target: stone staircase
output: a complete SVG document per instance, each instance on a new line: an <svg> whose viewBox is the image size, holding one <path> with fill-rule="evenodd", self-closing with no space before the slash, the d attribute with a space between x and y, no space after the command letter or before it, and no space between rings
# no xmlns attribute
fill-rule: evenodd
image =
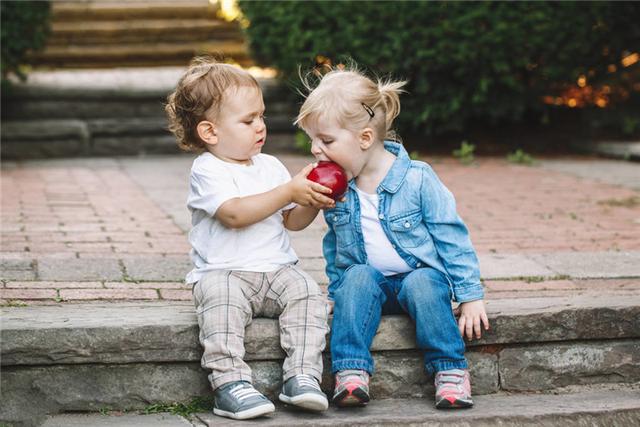
<svg viewBox="0 0 640 427"><path fill-rule="evenodd" d="M100 68L141 66L186 65L194 55L209 54L246 66L252 65L245 39L237 22L229 22L216 16L220 5L204 0L183 0L176 2L157 0L118 1L113 0L90 0L86 1L52 1L51 33L44 50L31 55L30 60L37 68Z"/></svg>
<svg viewBox="0 0 640 427"><path fill-rule="evenodd" d="M488 300L487 305L493 329L480 340L468 343L468 356L477 407L468 412L443 414L434 410L431 401L433 386L423 373L420 354L415 347L412 324L406 316L384 316L372 347L377 370L371 385L373 401L370 407L357 412L332 411L326 416L303 415L282 409L273 417L261 421L269 425L425 425L431 422L470 425L636 425L640 420L640 300L626 295L592 295ZM192 305L183 303L96 303L3 308L2 347L2 405L0 420L18 425L35 425L48 415L64 412L143 409L154 403L186 402L196 397L211 397L206 376L199 363L201 352L197 337L197 325ZM280 385L283 353L279 346L277 320L255 319L246 333L246 357L253 369L257 388L275 399ZM195 425L222 425L220 418L198 413ZM326 368L322 386L328 393L332 387L332 380ZM327 353L324 366L330 366Z"/></svg>
<svg viewBox="0 0 640 427"><path fill-rule="evenodd" d="M121 427L140 426L159 427L214 426L218 427L259 426L279 427L284 425L297 426L325 426L340 427L363 426L404 426L493 427L554 426L573 427L596 426L635 426L639 423L638 410L639 392L605 389L598 391L583 391L560 395L556 394L499 394L475 397L475 409L460 411L436 411L421 399L389 399L377 401L366 408L356 408L349 410L330 408L326 413L318 414L305 413L276 405L276 415L258 420L242 421L224 419L208 413L199 413L187 419L166 413L149 415L120 414L114 415L90 414L69 414L53 416L46 420L43 427L65 427L98 426ZM605 393L616 393L616 407L610 406L610 397Z"/></svg>
<svg viewBox="0 0 640 427"><path fill-rule="evenodd" d="M141 155L178 152L174 137L168 132L164 108L166 97L174 87L184 69L180 67L134 68L112 70L76 70L32 73L26 83L17 83L2 96L2 159L49 158L53 157ZM259 78L267 108L268 141L265 152L295 150L293 123L297 108L291 97L293 92L273 78Z"/></svg>

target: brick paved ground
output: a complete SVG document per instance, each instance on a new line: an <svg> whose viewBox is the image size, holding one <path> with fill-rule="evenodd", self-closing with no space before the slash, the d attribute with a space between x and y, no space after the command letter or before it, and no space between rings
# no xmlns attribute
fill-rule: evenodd
<svg viewBox="0 0 640 427"><path fill-rule="evenodd" d="M190 221L184 205L190 160L188 156L118 159L76 159L2 164L2 225L0 302L7 304L48 304L92 300L190 300L190 291L181 281L189 267L186 234ZM640 285L640 198L640 164L589 159L564 159L545 162L535 167L516 166L496 158L481 159L473 166L464 166L449 158L428 158L441 178L456 196L460 212L470 229L473 242L480 256L489 298L538 295L542 293L551 295L609 291L636 294ZM305 268L321 282L325 282L320 249L324 223L319 216L309 229L293 234L293 242ZM602 262L602 270L591 279L592 273L581 275L573 272L584 270L581 258ZM293 172L299 170L310 158L290 155L281 157ZM556 254L568 264L566 274L550 261L542 262L539 257L552 260ZM496 262L507 275L490 272Z"/></svg>

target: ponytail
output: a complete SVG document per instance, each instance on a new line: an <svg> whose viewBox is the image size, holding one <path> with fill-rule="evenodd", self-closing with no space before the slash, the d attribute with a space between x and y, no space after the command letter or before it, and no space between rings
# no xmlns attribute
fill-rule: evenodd
<svg viewBox="0 0 640 427"><path fill-rule="evenodd" d="M385 121L388 129L390 128L393 121L400 113L400 101L399 97L400 93L406 92L402 88L407 83L404 81L378 81L378 89L380 93L382 103L383 103L386 113Z"/></svg>
<svg viewBox="0 0 640 427"><path fill-rule="evenodd" d="M391 139L396 139L397 137L395 133L391 128L394 120L399 114L401 108L399 96L406 91L402 89L407 83L406 81L394 81L388 80L384 81L378 80L378 90L380 94L380 99L386 113L385 116L385 120L386 138Z"/></svg>

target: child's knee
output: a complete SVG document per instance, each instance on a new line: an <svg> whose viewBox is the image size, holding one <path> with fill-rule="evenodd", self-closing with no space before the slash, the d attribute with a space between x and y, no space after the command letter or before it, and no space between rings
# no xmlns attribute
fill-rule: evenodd
<svg viewBox="0 0 640 427"><path fill-rule="evenodd" d="M294 301L303 300L312 300L325 301L319 285L314 280L302 279L288 283L285 290L281 295L279 299L284 304Z"/></svg>
<svg viewBox="0 0 640 427"><path fill-rule="evenodd" d="M450 287L445 277L436 270L427 268L416 270L406 277L403 283L402 288L399 294L399 298L404 298L418 301L421 303L428 303L445 302L449 304L451 300L451 294Z"/></svg>
<svg viewBox="0 0 640 427"><path fill-rule="evenodd" d="M368 265L353 265L346 270L338 285L334 291L334 298L337 300L343 298L364 297L368 295L377 296L383 293L377 283L381 280L382 274L374 268Z"/></svg>

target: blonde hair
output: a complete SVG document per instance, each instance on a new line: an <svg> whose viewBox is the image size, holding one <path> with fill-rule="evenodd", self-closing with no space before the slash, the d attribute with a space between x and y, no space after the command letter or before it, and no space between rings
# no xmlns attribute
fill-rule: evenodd
<svg viewBox="0 0 640 427"><path fill-rule="evenodd" d="M347 69L334 69L321 76L319 82L314 89L310 83L310 76L302 77L303 85L309 92L294 123L304 129L322 119L335 119L341 127L357 132L367 127L371 127L379 139L399 139L392 129L393 122L400 112L400 103L399 96L406 81L397 81L376 79L375 82L352 65Z"/></svg>
<svg viewBox="0 0 640 427"><path fill-rule="evenodd" d="M261 91L260 85L255 78L245 71L232 65L220 63L209 57L197 57L192 60L188 68L180 79L175 90L167 98L165 109L169 124L168 129L176 136L178 145L182 150L199 152L204 151L205 145L197 133L197 124L206 119L215 120L220 112L220 108L225 96L225 92L231 88L253 87Z"/></svg>

